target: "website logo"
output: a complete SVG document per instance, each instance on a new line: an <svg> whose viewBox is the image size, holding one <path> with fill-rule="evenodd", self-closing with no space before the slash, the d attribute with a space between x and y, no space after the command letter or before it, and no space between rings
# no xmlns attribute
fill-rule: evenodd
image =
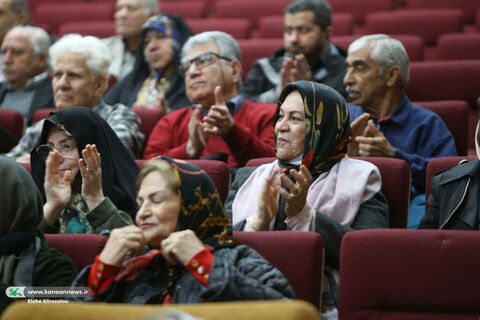
<svg viewBox="0 0 480 320"><path fill-rule="evenodd" d="M9 287L6 289L6 293L7 297L14 298L25 298L24 291L26 287Z"/></svg>

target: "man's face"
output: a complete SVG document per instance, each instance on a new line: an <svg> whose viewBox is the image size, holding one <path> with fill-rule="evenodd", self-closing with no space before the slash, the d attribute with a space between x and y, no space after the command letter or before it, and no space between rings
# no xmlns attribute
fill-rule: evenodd
<svg viewBox="0 0 480 320"><path fill-rule="evenodd" d="M115 8L114 18L115 22L116 33L123 36L127 38L134 36L139 36L141 31L142 26L149 16L144 15L144 9L141 0L117 0Z"/></svg>
<svg viewBox="0 0 480 320"><path fill-rule="evenodd" d="M314 23L314 13L311 11L304 11L291 14L285 14L284 19L284 45L286 49L291 55L295 55L303 53L307 58L319 55L325 51L328 45L330 29L328 28L324 31L322 31L321 27Z"/></svg>
<svg viewBox="0 0 480 320"><path fill-rule="evenodd" d="M194 62L185 73L186 94L191 103L201 104L206 110L215 103L214 94L214 88L221 85L225 100L233 98L232 93L236 88L238 79L238 75L234 71L231 63L220 58L214 57L211 62L201 68L199 68ZM213 43L194 46L186 56L186 62L196 58L203 54L210 52L219 54L219 48Z"/></svg>
<svg viewBox="0 0 480 320"><path fill-rule="evenodd" d="M17 30L11 30L5 37L1 47L2 51L2 72L6 80L10 81L15 86L20 88L24 86L29 79L46 70L46 54L35 55L30 41L28 37L28 33Z"/></svg>
<svg viewBox="0 0 480 320"><path fill-rule="evenodd" d="M9 30L14 26L18 24L20 24L19 17L17 17L14 13L12 9L12 0L0 0L0 43L8 31Z"/></svg>
<svg viewBox="0 0 480 320"><path fill-rule="evenodd" d="M378 99L382 99L387 88L386 81L380 74L380 66L370 58L370 53L371 47L368 45L353 52L349 52L346 60L347 64L347 72L343 81L347 88L348 93L352 102L365 108L372 112L376 111L375 106L380 105L377 101Z"/></svg>
<svg viewBox="0 0 480 320"><path fill-rule="evenodd" d="M98 102L103 92L105 81L105 77L99 76L93 77L86 63L86 58L83 54L76 52L70 52L66 51L61 53L57 58L54 68L54 76L52 80L52 85L54 93L54 99L56 108L62 109L75 106L85 106L91 108Z"/></svg>
<svg viewBox="0 0 480 320"><path fill-rule="evenodd" d="M144 42L145 46L144 53L147 60L152 67L156 69L163 69L171 63L173 59L173 42L172 38L166 37L161 33L153 29L149 29L146 34Z"/></svg>

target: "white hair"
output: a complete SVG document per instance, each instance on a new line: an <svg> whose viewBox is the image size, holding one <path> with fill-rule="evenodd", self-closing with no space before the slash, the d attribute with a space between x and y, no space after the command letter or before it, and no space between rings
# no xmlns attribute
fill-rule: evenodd
<svg viewBox="0 0 480 320"><path fill-rule="evenodd" d="M49 52L51 65L54 67L57 59L59 55L65 52L76 52L84 55L86 59L86 63L93 77L100 75L108 77L108 72L111 56L107 46L98 38L93 36L82 36L78 34L67 34L51 46Z"/></svg>
<svg viewBox="0 0 480 320"><path fill-rule="evenodd" d="M409 66L409 57L402 43L398 40L384 34L375 34L364 36L351 43L348 49L348 53L358 50L367 46L371 46L370 55L371 59L380 65L380 75L383 76L387 69L394 65L399 66L400 70L398 84L403 88L405 88L409 80L410 71Z"/></svg>
<svg viewBox="0 0 480 320"><path fill-rule="evenodd" d="M11 29L8 33L12 33L17 32L24 34L29 40L35 55L47 54L49 49L51 45L51 39L48 33L43 29L38 27L32 26L16 26Z"/></svg>

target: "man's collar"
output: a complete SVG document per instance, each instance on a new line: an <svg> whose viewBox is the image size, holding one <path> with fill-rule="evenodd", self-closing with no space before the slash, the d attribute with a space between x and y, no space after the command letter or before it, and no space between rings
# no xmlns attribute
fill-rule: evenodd
<svg viewBox="0 0 480 320"><path fill-rule="evenodd" d="M35 86L40 82L44 80L44 79L48 77L48 72L46 71L44 72L39 74L35 76L28 80L27 81L25 85L21 88L19 88L15 87L12 83L6 80L2 81L2 85L3 83L7 89L29 89Z"/></svg>
<svg viewBox="0 0 480 320"><path fill-rule="evenodd" d="M408 112L404 111L406 107L409 103L409 100L405 94L403 94L399 104L397 106L393 111L393 112L386 116L380 119L377 119L377 122L380 123L384 122L389 121L393 122L400 126L401 126L405 125L408 119Z"/></svg>

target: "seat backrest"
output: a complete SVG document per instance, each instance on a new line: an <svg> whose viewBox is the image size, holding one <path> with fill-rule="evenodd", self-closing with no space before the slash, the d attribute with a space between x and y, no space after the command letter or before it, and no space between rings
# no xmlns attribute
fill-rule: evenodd
<svg viewBox="0 0 480 320"><path fill-rule="evenodd" d="M476 11L479 7L479 3L478 0L458 0L454 1L450 0L404 0L405 8L410 9L430 9L447 8L460 9L465 18L465 22L469 23L473 23L475 19L475 15Z"/></svg>
<svg viewBox="0 0 480 320"><path fill-rule="evenodd" d="M410 61L422 61L424 58L425 44L423 38L417 35L405 34L396 34L391 36L398 40L402 43L406 50ZM352 42L361 37L361 35L346 35L344 36L332 36L331 41L338 46L348 50L348 47Z"/></svg>
<svg viewBox="0 0 480 320"><path fill-rule="evenodd" d="M430 189L431 179L437 174L441 172L452 168L458 165L463 160L471 161L478 158L473 155L470 156L443 157L432 159L428 162L426 172L426 211L428 208L428 198L430 194Z"/></svg>
<svg viewBox="0 0 480 320"><path fill-rule="evenodd" d="M436 46L439 58L439 60L447 60L476 59L480 59L480 33L467 32L465 33L454 33L441 35L438 39L437 46Z"/></svg>
<svg viewBox="0 0 480 320"><path fill-rule="evenodd" d="M321 290L323 274L324 258L324 246L322 237L318 233L312 232L290 231L272 231L256 232L234 231L233 236L234 246L242 244L250 246L258 252L274 266L278 268L289 281L296 294L297 298L308 301L318 308L321 306Z"/></svg>
<svg viewBox="0 0 480 320"><path fill-rule="evenodd" d="M384 11L389 11L393 10L394 6L394 0L370 0L366 1L350 0L332 0L328 2L332 5L331 6L333 12L338 13L349 13L353 15L353 22L356 24L363 24L365 19L366 15L371 12Z"/></svg>
<svg viewBox="0 0 480 320"><path fill-rule="evenodd" d="M80 34L84 36L89 35L94 36L100 38L105 38L116 35L114 21L110 20L102 20L100 21L95 21L83 22L85 21L67 22L62 24L58 27L57 38L59 38L67 34L72 33L76 33Z"/></svg>
<svg viewBox="0 0 480 320"><path fill-rule="evenodd" d="M410 169L408 165L404 160L392 158L374 157L353 157L353 158L370 162L377 166L382 177L382 186L381 190L387 199L389 206L389 228L407 228L410 190L411 179L410 181ZM247 162L246 166L257 166L275 161L277 158L270 157L266 158L260 158L252 159Z"/></svg>
<svg viewBox="0 0 480 320"><path fill-rule="evenodd" d="M113 20L114 2L92 2L88 3L84 2L76 2L72 3L65 1L61 3L50 3L40 4L36 7L32 23L34 25L38 25L47 26L47 30L56 36L59 26L68 22L81 21L85 23L88 21L109 20Z"/></svg>
<svg viewBox="0 0 480 320"><path fill-rule="evenodd" d="M373 12L366 15L365 26L364 30L365 34L374 34L378 33L391 34L411 34L421 36L427 45L435 45L439 36L446 33L463 32L463 19L462 12L457 9L412 9L410 10L398 10L386 12Z"/></svg>
<svg viewBox="0 0 480 320"><path fill-rule="evenodd" d="M469 127L469 107L467 102L462 100L445 100L441 101L424 101L412 102L415 104L430 110L438 114L454 137L458 155L466 156L468 153Z"/></svg>
<svg viewBox="0 0 480 320"><path fill-rule="evenodd" d="M39 109L35 112L33 117L32 124L34 124L43 119L44 119L48 118L51 112L54 112L58 110L59 109L53 108L42 108L44 109Z"/></svg>
<svg viewBox="0 0 480 320"><path fill-rule="evenodd" d="M151 133L157 122L165 115L164 111L157 109L140 108L132 107L131 110L141 119L141 123L140 130L145 136L145 145Z"/></svg>
<svg viewBox="0 0 480 320"><path fill-rule="evenodd" d="M342 240L340 256L339 319L401 319L405 320L450 319L478 319L480 312L480 296L477 291L480 286L480 256L472 253L477 251L480 246L480 235L479 231L375 229L366 229L347 233Z"/></svg>
<svg viewBox="0 0 480 320"><path fill-rule="evenodd" d="M93 263L96 255L99 255L103 249L108 239L107 237L97 234L45 234L46 239L50 247L54 248L66 255L72 260L78 271L81 271L84 267Z"/></svg>
<svg viewBox="0 0 480 320"><path fill-rule="evenodd" d="M202 18L206 17L207 10L208 6L208 0L192 0L188 1L162 1L161 6L161 11L167 13L173 13L179 15L184 19L191 18Z"/></svg>
<svg viewBox="0 0 480 320"><path fill-rule="evenodd" d="M0 125L6 130L14 137L17 139L21 139L24 129L25 120L22 114L15 110L4 109L0 109Z"/></svg>
<svg viewBox="0 0 480 320"><path fill-rule="evenodd" d="M260 1L254 0L231 0L227 1L215 1L213 5L213 10L212 17L221 18L247 18L251 20L252 27L256 28L259 20L261 17L271 15L283 15L285 7L292 1L290 0L264 0Z"/></svg>
<svg viewBox="0 0 480 320"><path fill-rule="evenodd" d="M237 41L239 45L241 51L242 57L242 77L244 78L250 70L256 60L262 58L269 57L277 50L283 47L283 38L273 38L271 39L241 39Z"/></svg>
<svg viewBox="0 0 480 320"><path fill-rule="evenodd" d="M251 23L249 19L245 18L233 18L229 19L217 18L208 18L206 19L186 19L186 23L191 27L195 34L201 33L207 31L211 31L216 30L225 32L229 34L236 39L247 39L250 37L251 27Z"/></svg>
<svg viewBox="0 0 480 320"><path fill-rule="evenodd" d="M190 159L186 161L199 167L207 173L210 177L214 183L217 189L221 199L222 203L224 203L228 194L230 185L230 170L226 163L221 161L215 160ZM137 158L136 163L141 169L148 160L138 160Z"/></svg>

